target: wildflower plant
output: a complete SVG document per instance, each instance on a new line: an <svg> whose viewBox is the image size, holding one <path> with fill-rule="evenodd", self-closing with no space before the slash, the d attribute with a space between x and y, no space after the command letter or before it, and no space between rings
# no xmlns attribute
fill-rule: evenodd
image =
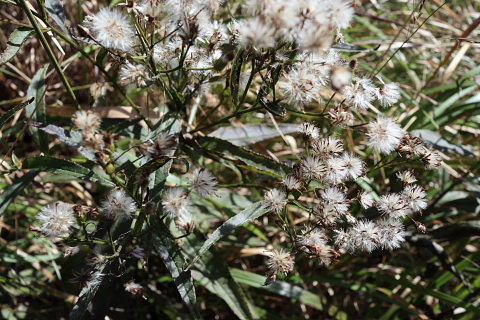
<svg viewBox="0 0 480 320"><path fill-rule="evenodd" d="M425 173L443 167L443 155L424 139L409 131L410 124L399 110L407 108L403 83L387 79L360 57L351 57L348 30L353 24L357 4L347 0L286 1L154 0L130 1L97 8L89 6L82 21L67 23L61 2L49 0L46 9L34 15L24 0L17 3L25 11L63 84L70 101L77 109L67 118L45 117L48 64L37 72L27 92L34 97L14 110L26 109L27 123L39 152L18 161L7 172L24 172L22 189L38 177L47 181L57 174L68 187L45 198L29 228L30 236L44 239L76 267L61 272L69 284L79 284L80 290L69 319L80 319L90 312L94 317L109 316L105 308L98 312L105 290L118 290L132 299L155 301L156 296L168 297L156 287L160 281L168 281L179 294L186 308L172 306L171 314L200 319L205 311L198 302L207 294L218 295L240 319L259 319L267 316L238 282L279 291L290 274L301 278L309 269L323 272L343 268L345 260L373 256L382 250L386 257L428 229L421 221L432 200L430 194L436 183L423 184ZM48 31L93 66L90 99L79 100L36 20L40 19ZM121 119L109 116L109 111L134 111ZM371 53L370 49L357 46L354 52ZM340 306L324 311L333 317ZM11 50L1 57L6 61ZM70 152L58 151L66 146Z"/></svg>

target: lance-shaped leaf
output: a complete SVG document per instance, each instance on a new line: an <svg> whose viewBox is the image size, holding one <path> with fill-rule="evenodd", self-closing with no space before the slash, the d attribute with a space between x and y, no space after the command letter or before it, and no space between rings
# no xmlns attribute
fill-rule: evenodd
<svg viewBox="0 0 480 320"><path fill-rule="evenodd" d="M36 98L33 102L26 106L26 118L32 121L46 123L45 98L46 90L47 88L45 80L46 72L47 74L48 64L46 64L43 68L39 69L33 78L31 83L27 91L27 96ZM37 128L30 127L30 131L32 135L33 139L39 148L44 154L48 153L48 135Z"/></svg>
<svg viewBox="0 0 480 320"><path fill-rule="evenodd" d="M166 134L177 136L181 130L181 122L182 116L176 113L168 113L165 117L166 120L158 123L150 135L150 139L154 139L163 133ZM159 170L155 171L154 176L151 180L149 187L150 191L150 201L159 202L161 198L162 191L164 188L165 183L170 171L171 164L173 163L169 161L163 166ZM174 152L173 152L168 155L172 156Z"/></svg>
<svg viewBox="0 0 480 320"><path fill-rule="evenodd" d="M250 272L233 268L229 270L234 279L239 282L255 288L261 288L276 294L297 300L318 310L324 310L324 302L320 298L320 296L297 286L281 281L276 281L267 286L263 285L265 281L266 277Z"/></svg>
<svg viewBox="0 0 480 320"><path fill-rule="evenodd" d="M4 190L4 191L0 196L0 216L2 216L6 211L11 202L24 190L37 175L38 171L31 170L33 171L28 172L18 179L15 180L14 183Z"/></svg>
<svg viewBox="0 0 480 320"><path fill-rule="evenodd" d="M259 315L255 313L255 308L253 302L249 301L245 293L235 280L231 276L225 259L217 250L212 250L205 253L195 266L195 270L192 270L192 277L206 287L210 291L225 301L239 319L260 319ZM182 249L189 257L193 258L198 251L200 246L203 242L203 236L196 236L200 232L195 232L184 238Z"/></svg>
<svg viewBox="0 0 480 320"><path fill-rule="evenodd" d="M244 59L244 53L243 49L239 49L236 53L234 60L232 64L230 75L230 82L231 95L233 100L234 108L237 109L238 107L238 97L240 84L240 80L242 68L242 66Z"/></svg>
<svg viewBox="0 0 480 320"><path fill-rule="evenodd" d="M39 156L25 159L22 164L22 169L26 169L50 172L53 173L66 174L86 180L95 181L93 182L99 181L105 184L110 186L114 186L114 183L107 179L98 175L92 170L67 160L61 159L45 156Z"/></svg>
<svg viewBox="0 0 480 320"><path fill-rule="evenodd" d="M232 231L246 223L255 219L261 216L267 212L267 209L258 202L252 205L239 213L225 222L218 228L213 232L209 239L204 243L195 256L190 264L185 270L189 270L211 246L225 236L231 233Z"/></svg>
<svg viewBox="0 0 480 320"><path fill-rule="evenodd" d="M13 116L20 110L26 106L34 101L34 99L33 97L19 105L14 107L3 114L0 118L0 129L4 127L2 126Z"/></svg>
<svg viewBox="0 0 480 320"><path fill-rule="evenodd" d="M69 30L66 25L65 23L66 19L64 12L63 7L60 1L58 0L45 0L45 8L48 13L53 20L57 23L65 34L66 35L71 39L71 36Z"/></svg>
<svg viewBox="0 0 480 320"><path fill-rule="evenodd" d="M157 159L153 159L135 170L131 177L129 177L127 188L131 191L133 195L137 195L136 194L142 182L148 183L148 178L151 174L165 165L169 161L173 158L172 157L166 156L162 156Z"/></svg>
<svg viewBox="0 0 480 320"><path fill-rule="evenodd" d="M92 161L96 161L96 157L94 153L93 149L84 147L80 144L83 138L80 132L68 130L54 125L37 122L29 121L28 125L39 128L41 130L49 134L70 146L86 157L88 159Z"/></svg>
<svg viewBox="0 0 480 320"><path fill-rule="evenodd" d="M12 32L8 40L6 49L0 56L0 65L4 64L11 60L18 52L21 48L24 43L27 39L29 37L34 33L34 29L27 27L20 27Z"/></svg>
<svg viewBox="0 0 480 320"><path fill-rule="evenodd" d="M182 267L184 263L182 256L178 251L179 251L171 239L161 236L157 234L153 234L152 239L152 245L161 258L174 279L176 285L182 299L189 309L194 319L202 319L197 305L194 285L193 284L193 280L189 271L182 271Z"/></svg>
<svg viewBox="0 0 480 320"><path fill-rule="evenodd" d="M88 282L88 286L84 287L79 294L79 298L77 302L70 313L69 320L80 320L84 315L89 305L101 286L104 279L102 272L106 271L107 266L103 266L98 272L98 276L92 281Z"/></svg>
<svg viewBox="0 0 480 320"><path fill-rule="evenodd" d="M218 156L231 160L236 165L240 167L244 167L248 169L273 176L278 178L283 177L290 171L290 167L284 164L278 162L272 159L248 150L237 146L227 141L220 139L209 137L198 137L196 140L201 147L208 151L213 152Z"/></svg>
<svg viewBox="0 0 480 320"><path fill-rule="evenodd" d="M241 126L233 126L222 127L209 134L208 136L226 140L237 146L244 146L265 140L277 137L283 134L290 134L296 132L298 129L298 125L288 124L278 124L278 128L272 125L263 123L257 124L248 124Z"/></svg>

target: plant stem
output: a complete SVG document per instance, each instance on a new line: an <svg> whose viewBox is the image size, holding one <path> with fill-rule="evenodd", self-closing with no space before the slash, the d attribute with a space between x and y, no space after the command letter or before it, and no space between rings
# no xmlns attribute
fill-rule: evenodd
<svg viewBox="0 0 480 320"><path fill-rule="evenodd" d="M38 36L40 41L53 65L57 73L61 80L64 85L67 92L72 99L76 108L80 111L81 107L72 89L55 56L43 33L27 3L26 0L19 0L18 2L25 12L34 29Z"/></svg>

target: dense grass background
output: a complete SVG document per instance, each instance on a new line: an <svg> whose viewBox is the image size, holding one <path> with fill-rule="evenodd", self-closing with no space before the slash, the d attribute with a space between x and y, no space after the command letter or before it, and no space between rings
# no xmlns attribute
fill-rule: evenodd
<svg viewBox="0 0 480 320"><path fill-rule="evenodd" d="M410 235L402 248L391 252L378 250L370 254L345 255L329 268L319 267L317 263L304 257L297 259L295 271L267 287L262 286L267 269L262 251L268 247L281 245L286 239L272 216L264 216L238 229L215 245L192 271L198 304L204 319L230 319L242 313L231 306L243 295L258 318L306 319L479 319L479 265L480 205L480 92L478 26L480 19L478 2L436 1L356 1L356 16L351 28L344 32L346 42L372 49L367 51L342 53L347 59L357 59L360 74L381 75L383 79L398 82L402 90L401 102L384 112L397 120L406 128L421 135L442 154L445 163L438 171L419 174L419 184L427 188L430 202L423 215L413 217L425 224L429 232L424 235L417 235L412 222L408 222ZM25 159L39 155L41 150L27 125L25 113L20 111L1 124L1 145L2 149L0 191L0 317L7 319L67 319L81 289L67 280L84 265L82 256L62 258L62 243L54 243L30 231L29 227L42 207L56 200L89 205L97 203L106 192L107 187L60 174L38 173L21 169ZM108 285L102 286L89 311L98 315L107 314L111 319L148 318L186 319L192 316L178 293L170 271L157 254L150 254L147 261L130 262L120 277L108 277ZM50 66L46 75L45 108L44 122L67 127L77 104L86 107L94 103L89 90L100 79L105 79L91 61L72 46L48 34L47 39L76 97L75 102L66 91L60 78ZM261 197L261 190L276 186L273 179L248 171L240 183L237 172L201 158L187 146L182 151L195 163L209 166L213 172L218 172L224 198L220 200L197 200L195 216L198 220L199 230L183 240L198 249L209 234L224 221ZM39 69L52 62L35 35L28 38L15 58L0 67L0 104L2 116L25 100L32 82ZM104 127L116 130L122 138L118 143L118 149L126 148L130 141L120 124L127 119L132 124L137 120L131 119L132 102L152 118L160 116L164 95L151 89L133 90L112 86L99 112L106 118L113 111L130 113L104 120ZM0 43L3 51L12 32L19 26L30 24L22 9L11 1L0 1ZM287 161L299 155L277 135L270 139L248 145L249 149ZM102 4L96 2L66 1L64 5L67 19L74 29L86 13L95 12ZM312 106L306 113L290 112L275 121L284 124L297 124L309 119L328 132L329 121L315 115L321 112L321 106ZM231 113L227 105L216 105L214 98L206 112L210 126L205 128L199 115L196 124L210 134ZM49 137L47 149L49 155L83 164L85 159L67 146ZM377 173L370 186L375 190L400 188L393 181L397 168L385 167ZM248 113L235 119L236 123L272 123L267 113ZM132 297L122 288L131 278L146 285L143 296ZM292 215L294 225L301 226L303 222L301 215ZM406 164L413 169L422 168L421 162ZM353 149L357 143L353 136L348 144ZM174 171L180 173L182 164L174 164ZM93 58L97 52L87 45Z"/></svg>

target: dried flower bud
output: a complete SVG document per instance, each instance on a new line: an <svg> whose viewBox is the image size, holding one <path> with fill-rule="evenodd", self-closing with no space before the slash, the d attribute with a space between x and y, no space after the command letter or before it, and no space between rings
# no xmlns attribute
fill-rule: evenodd
<svg viewBox="0 0 480 320"><path fill-rule="evenodd" d="M426 229L425 225L417 221L413 220L418 231L422 233L427 233L427 229Z"/></svg>
<svg viewBox="0 0 480 320"><path fill-rule="evenodd" d="M65 248L63 252L64 252L64 257L68 257L77 254L80 250L81 249L77 246L73 247L69 247Z"/></svg>
<svg viewBox="0 0 480 320"><path fill-rule="evenodd" d="M126 291L132 294L133 295L140 295L143 289L143 287L139 284L135 283L133 280L124 285Z"/></svg>

